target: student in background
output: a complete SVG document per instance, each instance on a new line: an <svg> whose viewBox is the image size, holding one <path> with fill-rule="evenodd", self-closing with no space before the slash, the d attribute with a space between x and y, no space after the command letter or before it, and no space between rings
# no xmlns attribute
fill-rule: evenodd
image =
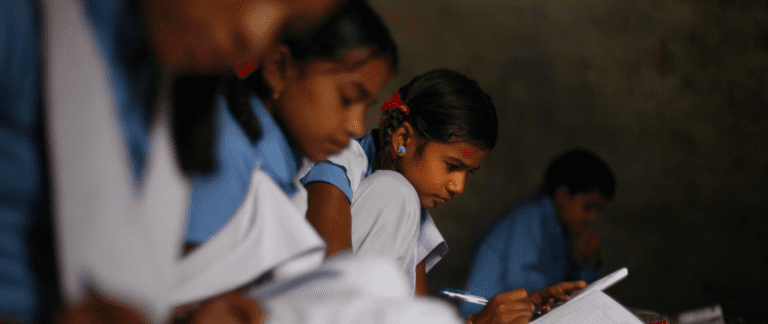
<svg viewBox="0 0 768 324"><path fill-rule="evenodd" d="M64 257L62 240L72 243L72 232L62 229L70 216L84 210L61 210L76 206L102 206L101 211L76 217L82 224L83 241L101 237L90 242L91 253L102 248L102 240L114 240L114 245L136 246L134 241L118 241L112 232L86 233L119 208L139 215L140 206L119 205L118 201L133 200L147 189L147 177L150 153L150 133L154 128L154 112L162 68L175 75L191 73L216 74L243 72L256 66L265 48L284 31L297 34L306 33L333 10L337 1L238 1L234 7L220 1L203 0L127 1L0 1L0 147L0 208L3 221L0 225L2 278L0 284L0 321L27 322L47 321L60 303L59 287L66 291L70 302L83 291L84 279L89 279L92 289L100 283L95 276L78 275L59 281L57 277L70 275L90 265ZM123 164L126 174L90 173L88 168L113 162ZM90 141L80 142L81 138L106 139L101 131L110 132L118 142L103 152ZM104 189L111 186L118 177L127 190L112 193L123 198L112 200ZM99 119L88 111L76 114L82 108L113 115L113 119ZM82 137L59 137L61 130L81 133ZM99 158L99 154L117 152L114 160ZM121 295L119 291L103 289L100 293ZM130 260L127 256L125 271L131 272ZM83 186L70 187L71 180ZM88 189L78 196L76 192L84 187ZM105 265L109 260L92 260ZM89 117L78 121L76 115ZM54 256L56 249L59 253L58 261ZM91 121L104 122L94 126Z"/></svg>
<svg viewBox="0 0 768 324"><path fill-rule="evenodd" d="M477 249L466 288L470 293L488 298L510 289L521 288L536 290L564 281L583 280L589 283L601 277L600 240L590 227L614 195L615 187L614 175L606 163L587 150L572 150L558 157L548 166L542 191L538 192L528 201L514 208L493 227ZM462 303L461 314L470 314L480 309L477 305Z"/></svg>
<svg viewBox="0 0 768 324"><path fill-rule="evenodd" d="M426 295L426 272L448 251L445 242L426 210L448 202L454 196L463 193L466 176L477 169L496 144L497 124L495 109L490 99L478 86L476 82L454 71L441 69L417 77L394 94L392 100L384 104L380 126L337 155L329 157L329 162L311 166L302 180L309 193L308 219L328 243L327 255L350 250L357 254L383 255L392 259L408 274L417 295ZM559 300L572 290L583 287L582 283L565 283L549 289L528 293L521 289L498 295L471 321L501 323L528 322L533 307L542 308L553 298Z"/></svg>

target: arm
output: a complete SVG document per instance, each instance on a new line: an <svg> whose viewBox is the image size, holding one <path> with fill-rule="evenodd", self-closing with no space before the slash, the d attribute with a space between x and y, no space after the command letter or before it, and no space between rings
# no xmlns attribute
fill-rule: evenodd
<svg viewBox="0 0 768 324"><path fill-rule="evenodd" d="M416 267L416 275L415 294L419 296L428 296L426 277L426 260L422 260Z"/></svg>
<svg viewBox="0 0 768 324"><path fill-rule="evenodd" d="M306 218L325 241L327 245L326 256L332 255L338 252L352 250L351 229L351 220L350 203L345 194L335 186L329 183L317 181L309 183L305 186L308 193L308 206Z"/></svg>

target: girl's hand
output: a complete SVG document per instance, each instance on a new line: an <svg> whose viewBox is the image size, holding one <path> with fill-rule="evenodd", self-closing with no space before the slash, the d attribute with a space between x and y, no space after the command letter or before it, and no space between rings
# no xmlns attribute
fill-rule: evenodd
<svg viewBox="0 0 768 324"><path fill-rule="evenodd" d="M563 282L547 288L530 293L529 296L530 300L535 307L537 309L544 313L549 311L554 303L560 301L566 301L570 299L570 295L580 289L586 287L586 281L571 281L569 282Z"/></svg>
<svg viewBox="0 0 768 324"><path fill-rule="evenodd" d="M478 315L469 317L468 321L473 324L499 323L512 324L523 324L527 323L531 320L532 316L533 305L525 289L518 289L513 291L495 295L488 303Z"/></svg>

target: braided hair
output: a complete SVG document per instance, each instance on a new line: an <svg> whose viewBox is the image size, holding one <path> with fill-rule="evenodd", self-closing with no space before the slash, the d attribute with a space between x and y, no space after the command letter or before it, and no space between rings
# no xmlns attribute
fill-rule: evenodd
<svg viewBox="0 0 768 324"><path fill-rule="evenodd" d="M408 114L399 109L387 109L383 111L379 127L379 140L376 161L376 169L394 169L397 161L392 151L392 142L391 135L407 121L419 136L429 141L449 142L456 141L464 141L491 150L496 144L498 127L496 111L490 97L479 88L477 82L457 72L447 69L438 69L416 77L398 91L403 103L408 107ZM422 143L417 154L422 150L424 143Z"/></svg>

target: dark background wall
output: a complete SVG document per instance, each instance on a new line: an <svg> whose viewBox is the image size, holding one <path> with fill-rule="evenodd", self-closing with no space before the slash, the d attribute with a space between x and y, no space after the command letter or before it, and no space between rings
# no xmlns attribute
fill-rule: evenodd
<svg viewBox="0 0 768 324"><path fill-rule="evenodd" d="M672 313L719 303L728 317L768 318L768 49L768 8L763 1L607 0L443 0L437 1L369 0L387 22L400 46L402 67L386 91L392 91L415 76L441 66L455 69L477 80L494 99L500 119L500 143L478 172L469 177L466 192L445 206L431 212L451 248L449 254L428 276L432 293L445 286L463 287L475 246L504 210L529 196L538 186L548 161L563 151L578 146L591 149L612 165L618 180L618 192L595 226L604 243L603 253L606 272L626 265L630 271L629 277L608 291L629 306ZM368 114L368 128L374 127L380 111L373 107Z"/></svg>

